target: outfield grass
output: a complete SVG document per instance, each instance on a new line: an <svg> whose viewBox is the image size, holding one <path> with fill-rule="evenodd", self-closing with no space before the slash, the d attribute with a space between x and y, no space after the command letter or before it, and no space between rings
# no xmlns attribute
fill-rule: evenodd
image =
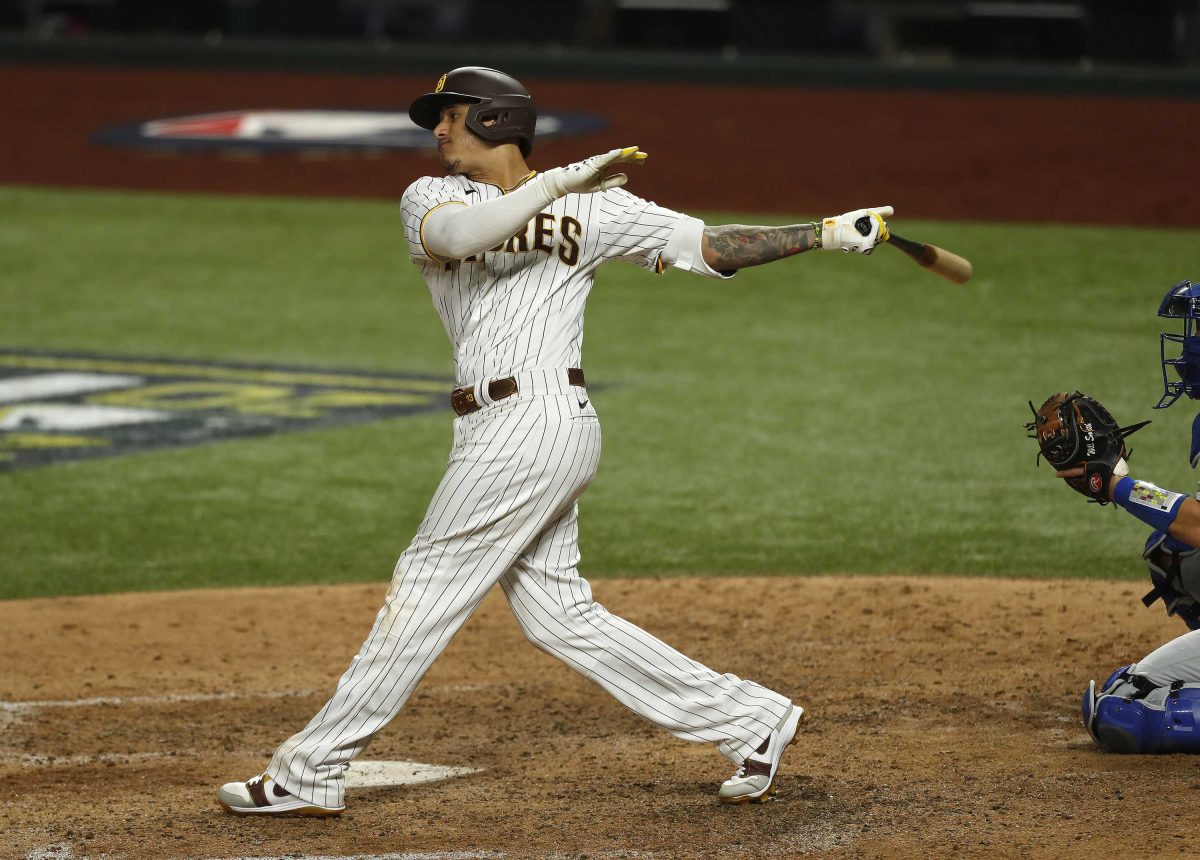
<svg viewBox="0 0 1200 860"><path fill-rule="evenodd" d="M957 250L974 261L977 277L962 288L936 279L888 248L868 258L818 253L742 273L730 284L612 264L601 271L588 308L585 366L606 435L601 472L582 502L584 573L588 576L734 573L905 572L1143 578L1138 554L1146 529L1123 512L1089 505L1034 465L1035 444L1025 438L1026 400L1076 386L1102 399L1121 420L1156 419L1133 439L1135 474L1187 491L1196 477L1186 464L1191 403L1150 414L1159 392L1157 303L1169 285L1199 275L1200 238L1193 232L906 221L899 201L898 230ZM407 260L396 206L366 202L78 192L0 188L0 346L451 374L449 347L423 283ZM449 413L0 474L0 597L223 585L386 579L420 518L450 449ZM709 220L778 223L779 219L697 212Z"/></svg>

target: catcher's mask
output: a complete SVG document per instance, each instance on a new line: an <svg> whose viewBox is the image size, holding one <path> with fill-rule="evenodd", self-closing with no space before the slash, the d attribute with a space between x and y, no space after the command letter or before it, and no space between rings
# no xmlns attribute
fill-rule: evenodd
<svg viewBox="0 0 1200 860"><path fill-rule="evenodd" d="M1183 330L1182 334L1160 333L1160 351L1163 376L1164 392L1155 408L1167 408L1184 394L1193 399L1200 399L1200 338L1196 331L1196 321L1200 319L1200 285L1184 280L1170 290L1162 300L1157 316L1165 318L1183 320Z"/></svg>
<svg viewBox="0 0 1200 860"><path fill-rule="evenodd" d="M530 94L520 82L505 73L487 67L461 67L444 74L431 92L416 98L409 107L409 116L417 126L432 130L438 125L443 107L448 104L470 103L465 120L467 128L482 139L493 142L515 141L526 158L531 152L537 116L536 107Z"/></svg>
<svg viewBox="0 0 1200 860"><path fill-rule="evenodd" d="M1082 720L1090 735L1100 747L1116 753L1200 753L1200 687L1180 682L1164 685L1158 685L1130 671L1135 664L1115 671L1101 689L1092 680L1082 696Z"/></svg>

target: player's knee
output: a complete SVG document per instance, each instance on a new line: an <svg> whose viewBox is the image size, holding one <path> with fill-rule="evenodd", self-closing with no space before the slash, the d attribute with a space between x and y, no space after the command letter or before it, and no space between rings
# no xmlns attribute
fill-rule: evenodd
<svg viewBox="0 0 1200 860"><path fill-rule="evenodd" d="M1180 684L1156 685L1144 678L1128 671L1132 667L1123 667L1114 672L1101 688L1092 681L1083 693L1082 714L1084 724L1099 747L1117 753L1200 753L1200 688Z"/></svg>
<svg viewBox="0 0 1200 860"><path fill-rule="evenodd" d="M529 619L521 613L517 611L515 606L513 606L515 619L519 628L527 641L542 650L546 650L547 646Z"/></svg>
<svg viewBox="0 0 1200 860"><path fill-rule="evenodd" d="M592 601L554 605L539 604L532 610L510 595L509 603L519 627L527 640L536 647L553 655L558 655L563 644L568 643L574 646L589 639L589 633L596 631L597 613L604 613L603 606Z"/></svg>

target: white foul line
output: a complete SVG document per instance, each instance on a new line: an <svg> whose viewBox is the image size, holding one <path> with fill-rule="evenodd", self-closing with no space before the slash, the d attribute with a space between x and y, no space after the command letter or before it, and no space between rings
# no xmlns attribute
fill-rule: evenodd
<svg viewBox="0 0 1200 860"><path fill-rule="evenodd" d="M285 856L278 855L246 857L212 858L212 860L501 860L509 855L504 853L488 851L436 851L434 852L412 852L345 856L323 855L301 855L293 854Z"/></svg>
<svg viewBox="0 0 1200 860"><path fill-rule="evenodd" d="M318 694L313 690L285 690L260 693L229 692L204 694L174 694L162 696L99 697L65 700L37 700L10 702L0 701L0 732L16 721L40 710L54 708L74 708L107 705L154 705L178 703L220 701L239 699L256 699L261 698L274 699Z"/></svg>
<svg viewBox="0 0 1200 860"><path fill-rule="evenodd" d="M153 705L221 701L240 699L271 699L315 695L317 690L282 690L259 693L232 692L119 697L107 696L65 700L35 700L12 702L0 702L0 731L16 721L40 710L56 708L75 708L111 705ZM361 761L352 762L346 774L346 789L425 784L479 772L476 768L438 765L413 761ZM22 766L82 766L98 764L131 764L166 757L167 753L155 751L128 753L100 753L64 756L0 750L0 764L18 764ZM174 757L211 755L203 751L175 751L170 754Z"/></svg>
<svg viewBox="0 0 1200 860"><path fill-rule="evenodd" d="M160 696L98 697L82 699L58 700L35 700L11 702L0 701L0 710L19 713L48 708L67 708L133 704L147 705L263 698L271 699L313 695L319 691L311 690L284 690L259 693L230 692L201 694L173 694Z"/></svg>

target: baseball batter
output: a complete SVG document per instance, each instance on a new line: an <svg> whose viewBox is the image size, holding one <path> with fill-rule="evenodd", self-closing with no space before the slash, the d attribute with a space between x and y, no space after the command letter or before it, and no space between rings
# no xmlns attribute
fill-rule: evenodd
<svg viewBox="0 0 1200 860"><path fill-rule="evenodd" d="M1090 682L1082 697L1082 720L1098 746L1115 752L1132 753L1200 752L1200 548L1200 492L1194 498L1130 476L1123 439L1147 421L1121 429L1111 415L1090 398L1079 394L1053 396L1028 427L1037 430L1042 454L1059 468L1056 474L1081 493L1102 504L1115 503L1153 529L1142 552L1154 587L1142 600L1148 607L1161 598L1169 615L1179 616L1192 631L1163 645L1139 661L1116 669L1102 685ZM1161 317L1183 321L1183 334L1161 334L1164 392L1155 408L1167 408L1183 395L1200 400L1200 339L1195 328L1200 316L1200 285L1185 280L1169 290L1158 308ZM1200 417L1193 420L1190 461L1194 468L1200 461ZM1060 454L1068 463L1055 462Z"/></svg>
<svg viewBox="0 0 1200 860"><path fill-rule="evenodd" d="M766 263L819 247L867 254L886 237L890 207L862 209L816 223L780 227L706 226L700 221L639 198L622 189L628 177L616 170L647 158L633 145L537 174L528 167L537 109L525 87L492 68L466 67L451 71L409 107L413 121L433 132L447 176L419 178L403 194L401 209L411 259L423 274L452 345L458 385L450 395L457 416L448 467L412 543L399 558L384 605L332 697L306 727L280 745L263 775L221 787L219 802L233 814L337 815L344 807L344 774L348 764L404 705L429 667L486 594L498 582L527 639L596 683L632 710L683 740L711 743L738 768L718 791L722 803L769 800L783 751L794 741L805 711L785 695L749 680L711 670L597 604L579 571L577 501L595 475L601 448L601 427L581 369L584 306L600 263L620 259L659 273L671 266L711 278L730 278L739 268Z"/></svg>

